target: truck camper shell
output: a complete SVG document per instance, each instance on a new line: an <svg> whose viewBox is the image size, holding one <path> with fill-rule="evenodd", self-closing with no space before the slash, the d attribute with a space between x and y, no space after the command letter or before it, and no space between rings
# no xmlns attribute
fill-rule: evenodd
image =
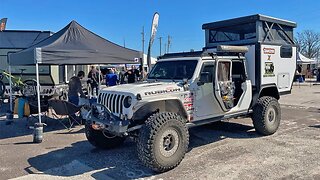
<svg viewBox="0 0 320 180"><path fill-rule="evenodd" d="M296 46L294 42L294 35L293 31L298 25L294 22L263 15L257 14L243 17L203 24L201 29L205 30L205 46L203 50L213 49L220 45L237 45L241 46L246 45L249 50L246 54L247 61L248 77L252 82L254 93L259 94L263 88L273 86L277 88L277 93L282 94L290 93L295 74L296 60Z"/></svg>

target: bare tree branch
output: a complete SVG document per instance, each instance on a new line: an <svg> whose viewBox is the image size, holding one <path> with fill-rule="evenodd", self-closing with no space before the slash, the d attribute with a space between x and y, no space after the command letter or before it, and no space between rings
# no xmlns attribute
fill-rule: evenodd
<svg viewBox="0 0 320 180"><path fill-rule="evenodd" d="M299 46L299 51L304 55L309 58L318 58L320 54L320 33L312 31L313 30L306 30L300 33L297 33L297 37L295 40L296 42Z"/></svg>

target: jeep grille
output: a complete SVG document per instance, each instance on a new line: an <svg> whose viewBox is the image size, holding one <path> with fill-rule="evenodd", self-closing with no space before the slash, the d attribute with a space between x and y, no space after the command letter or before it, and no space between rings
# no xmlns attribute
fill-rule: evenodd
<svg viewBox="0 0 320 180"><path fill-rule="evenodd" d="M125 95L116 94L112 93L100 93L98 97L98 103L103 105L107 107L112 113L117 114L123 114L123 101L125 97Z"/></svg>

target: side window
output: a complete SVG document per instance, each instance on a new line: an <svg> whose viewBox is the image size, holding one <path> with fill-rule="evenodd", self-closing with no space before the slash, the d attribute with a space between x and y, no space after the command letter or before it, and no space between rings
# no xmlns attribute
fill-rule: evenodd
<svg viewBox="0 0 320 180"><path fill-rule="evenodd" d="M230 62L219 62L218 65L218 81L229 81L230 79L230 64L231 66Z"/></svg>
<svg viewBox="0 0 320 180"><path fill-rule="evenodd" d="M212 64L205 64L204 67L203 67L201 72L203 72L201 73L205 72L209 73L209 81L212 82L213 82L214 69L214 65Z"/></svg>
<svg viewBox="0 0 320 180"><path fill-rule="evenodd" d="M280 57L283 58L291 58L292 56L292 47L290 46L281 46L280 51Z"/></svg>

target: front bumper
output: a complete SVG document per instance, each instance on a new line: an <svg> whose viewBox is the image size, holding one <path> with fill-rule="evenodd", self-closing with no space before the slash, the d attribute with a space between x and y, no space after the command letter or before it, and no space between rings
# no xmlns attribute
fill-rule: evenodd
<svg viewBox="0 0 320 180"><path fill-rule="evenodd" d="M93 129L103 131L109 131L107 132L118 136L122 136L127 135L127 132L130 121L125 119L121 119L118 117L112 114L112 113L108 108L103 105L99 104L93 104L91 108L90 114L88 115L87 122Z"/></svg>

